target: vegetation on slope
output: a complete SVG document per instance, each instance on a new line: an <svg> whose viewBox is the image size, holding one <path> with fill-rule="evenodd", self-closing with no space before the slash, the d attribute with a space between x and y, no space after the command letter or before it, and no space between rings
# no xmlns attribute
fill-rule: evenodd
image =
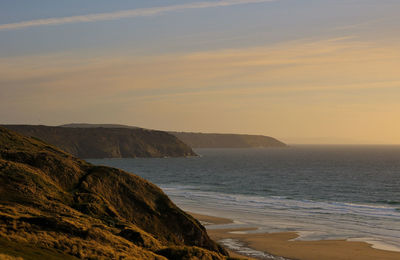
<svg viewBox="0 0 400 260"><path fill-rule="evenodd" d="M113 168L92 165L39 140L24 136L0 127L0 254L21 257L28 259L71 259L78 258L93 259L225 259L226 251L209 238L203 226L196 220L175 206L158 187L139 177Z"/></svg>

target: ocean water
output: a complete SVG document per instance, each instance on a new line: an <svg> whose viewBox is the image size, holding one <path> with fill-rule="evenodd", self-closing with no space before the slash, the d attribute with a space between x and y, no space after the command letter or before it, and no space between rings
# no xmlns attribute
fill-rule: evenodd
<svg viewBox="0 0 400 260"><path fill-rule="evenodd" d="M88 160L95 164L117 167L136 174L160 186L176 204L186 210L211 215L231 218L235 220L231 227L259 227L254 232L274 232L291 231L298 232L301 240L342 239L367 242L378 248L389 250L400 251L400 146L294 146L287 148L231 149L196 149L200 157L182 158L94 159Z"/></svg>

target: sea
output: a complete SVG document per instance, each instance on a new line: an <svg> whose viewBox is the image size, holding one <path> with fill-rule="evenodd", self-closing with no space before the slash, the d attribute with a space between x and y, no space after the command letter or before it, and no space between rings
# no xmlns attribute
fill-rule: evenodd
<svg viewBox="0 0 400 260"><path fill-rule="evenodd" d="M400 252L400 146L317 146L295 145L285 148L217 149L195 149L199 157L174 158L89 159L91 163L116 167L140 176L156 184L181 208L188 211L233 219L234 223L229 225L234 228L255 227L259 229L250 232L297 232L300 240L343 239L351 241L364 241L376 248Z"/></svg>

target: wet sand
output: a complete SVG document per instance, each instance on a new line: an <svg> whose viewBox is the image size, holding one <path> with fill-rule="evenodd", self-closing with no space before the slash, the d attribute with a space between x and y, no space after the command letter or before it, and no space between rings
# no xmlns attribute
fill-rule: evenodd
<svg viewBox="0 0 400 260"><path fill-rule="evenodd" d="M198 220L206 225L216 224L220 225L225 224L229 224L233 223L233 220L225 218L210 216L196 213L190 212L186 212Z"/></svg>
<svg viewBox="0 0 400 260"><path fill-rule="evenodd" d="M209 229L207 231L211 238L217 241L228 238L240 241L249 247L258 251L266 252L272 255L285 257L286 258L300 260L400 260L400 252L389 251L372 248L370 244L363 242L358 242L342 240L297 241L291 241L299 236L298 234L289 232L283 233L260 233L256 234L230 233L233 231L245 231L250 229ZM225 224L232 223L232 220L228 221L227 219L196 214L191 214L201 221L204 221L210 224ZM240 257L237 253L235 257Z"/></svg>

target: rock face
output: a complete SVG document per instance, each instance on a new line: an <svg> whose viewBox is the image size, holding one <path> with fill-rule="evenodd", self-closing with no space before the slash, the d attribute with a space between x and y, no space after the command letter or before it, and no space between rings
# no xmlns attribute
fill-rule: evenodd
<svg viewBox="0 0 400 260"><path fill-rule="evenodd" d="M169 132L174 135L188 145L193 148L242 148L265 147L283 147L288 146L280 141L274 138L266 136L258 135L227 134L211 134L199 133L177 132Z"/></svg>
<svg viewBox="0 0 400 260"><path fill-rule="evenodd" d="M92 165L39 140L21 135L0 126L0 255L20 256L29 259L74 259L78 258L95 259L225 259L226 251L209 238L204 228L198 221L175 206L165 194L155 185L139 177L118 169ZM202 256L197 258L191 256Z"/></svg>
<svg viewBox="0 0 400 260"><path fill-rule="evenodd" d="M190 147L174 136L162 131L149 130L138 128L120 128L86 127L82 128L70 127L56 127L44 126L22 125L4 125L2 126L25 135L35 137L56 146L69 153L80 158L119 158L142 157L175 157L194 156L196 155Z"/></svg>

